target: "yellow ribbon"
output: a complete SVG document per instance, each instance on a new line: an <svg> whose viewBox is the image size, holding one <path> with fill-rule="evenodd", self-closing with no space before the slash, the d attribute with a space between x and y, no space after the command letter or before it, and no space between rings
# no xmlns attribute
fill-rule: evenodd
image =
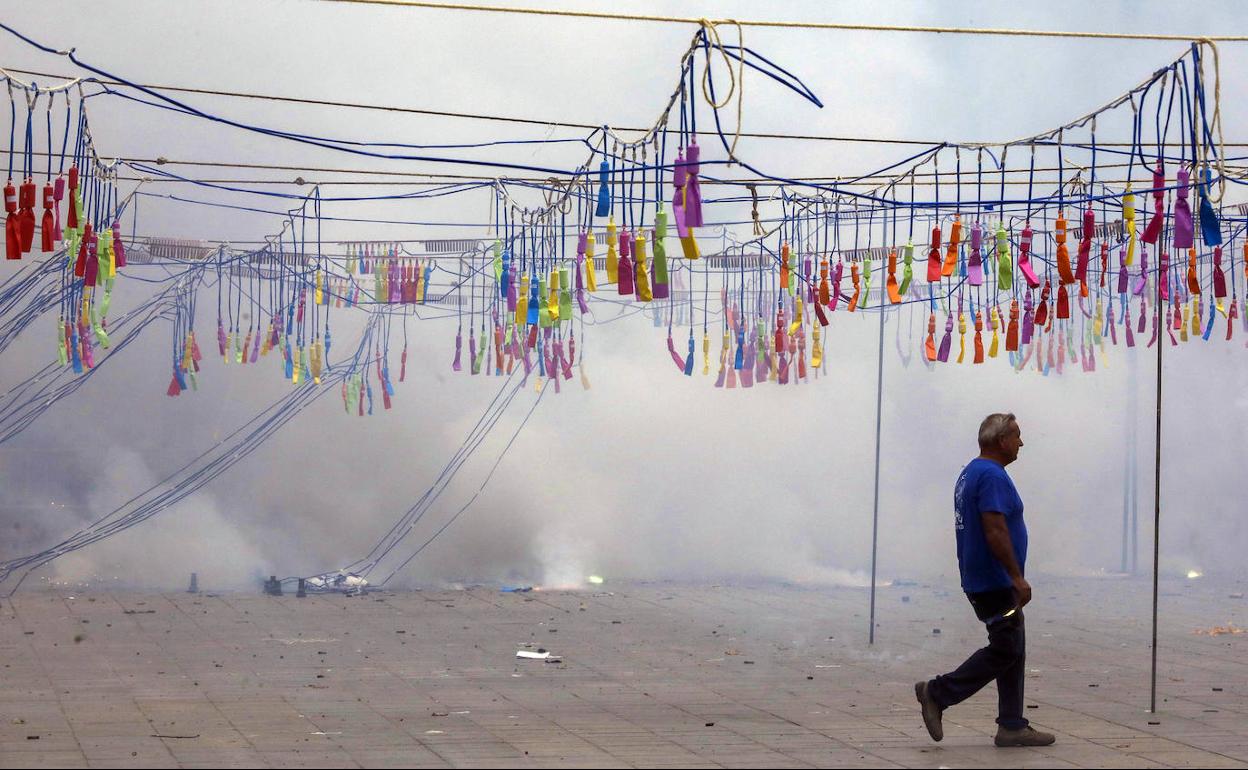
<svg viewBox="0 0 1248 770"><path fill-rule="evenodd" d="M547 286L548 288L547 307L551 321L556 323L559 319L559 305L558 300L559 278L558 269L552 268Z"/></svg>
<svg viewBox="0 0 1248 770"><path fill-rule="evenodd" d="M635 288L638 301L649 302L653 300L653 294L647 266L646 243L644 231L639 231L634 242L635 274Z"/></svg>
<svg viewBox="0 0 1248 770"><path fill-rule="evenodd" d="M1129 241L1125 263L1129 266L1133 264L1137 238L1135 224L1136 215L1135 206L1135 197L1132 191L1132 187L1129 182L1126 186L1122 204L1125 224Z"/></svg>
<svg viewBox="0 0 1248 770"><path fill-rule="evenodd" d="M613 217L609 217L607 228L607 238L608 250L606 259L607 283L618 283L618 277L617 230Z"/></svg>
<svg viewBox="0 0 1248 770"><path fill-rule="evenodd" d="M597 291L596 277L594 261L596 242L595 236L592 230L587 235L585 258L585 273L584 277L587 290L592 293Z"/></svg>
<svg viewBox="0 0 1248 770"><path fill-rule="evenodd" d="M960 348L957 363L963 363L964 355L965 351L966 319L965 313L959 313L959 342Z"/></svg>
<svg viewBox="0 0 1248 770"><path fill-rule="evenodd" d="M526 275L521 278L521 283L517 298L515 317L515 323L517 327L522 328L527 324L527 315L530 287L530 277Z"/></svg>

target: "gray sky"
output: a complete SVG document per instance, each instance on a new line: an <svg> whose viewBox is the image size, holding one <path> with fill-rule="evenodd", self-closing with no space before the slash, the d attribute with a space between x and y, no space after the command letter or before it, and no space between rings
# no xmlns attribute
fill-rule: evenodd
<svg viewBox="0 0 1248 770"><path fill-rule="evenodd" d="M662 332L640 318L594 328L585 353L593 390L549 394L477 505L409 570L411 580L488 579L571 582L590 572L637 577L778 577L819 582L850 580L868 565L874 437L876 318L840 318L829 336L831 376L807 387L726 393L673 373ZM118 2L105 14L85 14L69 3L6 3L5 22L117 74L148 83L612 125L649 125L671 89L692 27L295 2ZM223 479L147 527L65 561L58 574L69 579L97 573L132 581L178 581L191 563L220 584L242 584L259 573L297 574L336 566L362 553L424 488L498 386L487 378L450 377L450 324L412 322L408 381L399 387L394 412L367 420L345 420L330 398ZM1137 376L1121 350L1114 350L1096 374L1043 378L1004 367L904 367L894 345L919 330L889 322L886 344L881 562L885 576L955 572L949 509L953 477L974 451L974 428L985 412L1018 412L1028 446L1013 472L1029 508L1033 569L1078 572L1118 565L1128 392L1139 391L1141 522L1151 519L1152 353L1140 354ZM747 76L744 124L748 131L964 141L1005 140L1051 128L1116 97L1183 52L1181 43L1067 40L749 29L744 42L802 78L826 104L821 111L758 77ZM166 399L168 344L159 332L123 369L111 370L1 451L4 499L27 544L68 529L76 513L35 515L46 499L96 513L125 499L283 391L272 366L226 371L210 363L200 394ZM1240 340L1167 349L1165 547L1168 569L1236 569L1247 544L1236 458L1244 443L1248 365ZM1202 3L1200 15L1172 3L685 3L635 4L637 13L905 24L1243 35L1242 9L1235 3ZM101 98L90 106L96 141L105 155L426 172L430 167L346 157ZM577 135L536 127L193 96L187 101L239 120L326 135L386 141L434 142ZM860 173L913 152L905 147L742 139L737 154L780 175ZM142 200L140 233L243 241L277 231L277 217ZM341 207L342 213L455 222L485 217L489 198L483 193L449 201ZM1221 46L1225 139L1242 142L1245 44ZM7 353L5 382L46 361L48 332L41 326ZM5 38L0 45L3 66L68 73L70 64ZM477 463L430 517L443 521L476 488L489 464ZM584 161L582 149L509 152L517 162L573 166ZM293 178L297 173L177 167L191 177ZM398 229L340 226L327 238L399 238ZM408 228L402 238L451 235L447 227ZM620 4L565 2L560 7L616 11ZM193 191L200 200L240 199L211 191ZM1143 565L1150 528L1139 537Z"/></svg>

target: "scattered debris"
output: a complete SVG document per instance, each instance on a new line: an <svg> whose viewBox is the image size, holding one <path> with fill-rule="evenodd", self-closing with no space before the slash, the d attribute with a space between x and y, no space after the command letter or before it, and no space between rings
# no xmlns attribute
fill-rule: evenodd
<svg viewBox="0 0 1248 770"><path fill-rule="evenodd" d="M341 571L333 573L326 573L316 576L305 578L305 591L317 593L339 592L349 594L362 594L370 584L366 579L353 573Z"/></svg>
<svg viewBox="0 0 1248 770"><path fill-rule="evenodd" d="M1197 635L1217 636L1224 635L1237 635L1245 633L1245 629L1237 627L1232 622L1225 626L1217 626L1207 629L1196 629L1193 633Z"/></svg>
<svg viewBox="0 0 1248 770"><path fill-rule="evenodd" d="M338 642L338 639L328 638L309 638L305 639L301 638L297 639L277 638L273 638L269 640L279 642L288 645L292 645L302 643L331 643ZM325 654L323 653L318 651L318 654Z"/></svg>
<svg viewBox="0 0 1248 770"><path fill-rule="evenodd" d="M146 614L153 614L157 613L155 609L138 610L132 609L126 609L123 613L127 615Z"/></svg>

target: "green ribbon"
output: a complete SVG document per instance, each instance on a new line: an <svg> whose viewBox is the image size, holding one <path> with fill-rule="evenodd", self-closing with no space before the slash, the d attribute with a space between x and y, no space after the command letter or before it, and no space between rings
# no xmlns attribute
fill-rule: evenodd
<svg viewBox="0 0 1248 770"><path fill-rule="evenodd" d="M566 267L560 267L559 274L559 282L560 288L558 308L559 306L559 318L561 322L570 322L573 316L572 297L570 289L571 281L570 268Z"/></svg>
<svg viewBox="0 0 1248 770"><path fill-rule="evenodd" d="M903 248L903 279L899 287L899 293L905 295L910 287L913 276L912 264L914 247L913 243L909 242Z"/></svg>
<svg viewBox="0 0 1248 770"><path fill-rule="evenodd" d="M1012 287L1012 262L1009 251L1008 237L1003 225L999 222L996 234L996 250L998 261L998 290L1009 291Z"/></svg>

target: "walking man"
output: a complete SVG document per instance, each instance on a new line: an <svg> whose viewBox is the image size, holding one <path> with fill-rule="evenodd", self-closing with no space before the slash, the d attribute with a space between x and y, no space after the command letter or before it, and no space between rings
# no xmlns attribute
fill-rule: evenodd
<svg viewBox="0 0 1248 770"><path fill-rule="evenodd" d="M1015 461L1023 443L1015 414L990 414L980 425L978 439L981 453L963 469L954 487L955 532L962 587L980 621L986 624L989 644L972 655L956 671L914 685L927 730L935 742L943 739L942 711L969 698L994 679L998 686L999 710L996 746L1043 746L1055 743L1055 735L1034 730L1023 716L1025 660L1024 607L1032 598L1032 590L1024 576L1028 537L1023 515L1023 502L1004 467Z"/></svg>

